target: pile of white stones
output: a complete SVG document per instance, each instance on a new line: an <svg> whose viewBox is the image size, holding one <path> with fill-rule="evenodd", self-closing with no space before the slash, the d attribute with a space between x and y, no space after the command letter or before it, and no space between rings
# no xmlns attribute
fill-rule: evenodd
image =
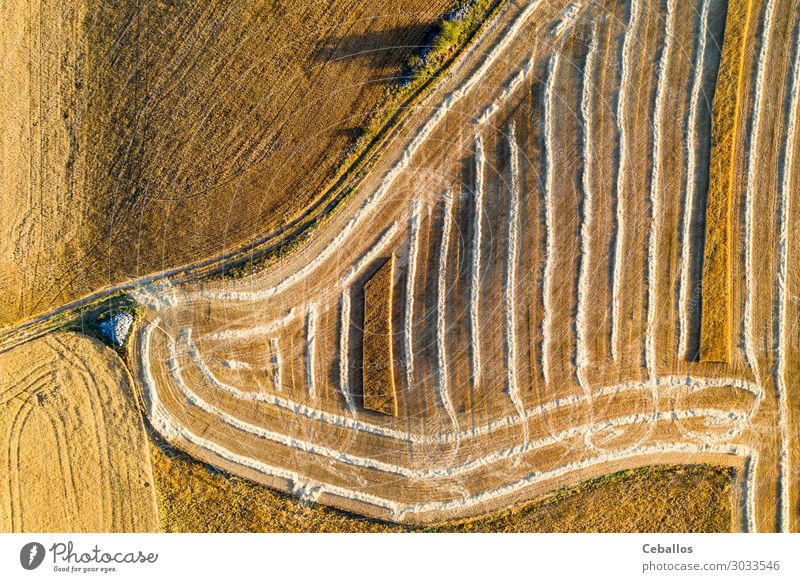
<svg viewBox="0 0 800 582"><path fill-rule="evenodd" d="M114 345L121 347L125 342L130 332L134 319L130 313L120 312L113 315L99 324L99 328L102 335Z"/></svg>

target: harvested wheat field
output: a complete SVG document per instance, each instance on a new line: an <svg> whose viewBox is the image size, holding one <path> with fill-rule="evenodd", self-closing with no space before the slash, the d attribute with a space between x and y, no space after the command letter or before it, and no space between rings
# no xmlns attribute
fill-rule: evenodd
<svg viewBox="0 0 800 582"><path fill-rule="evenodd" d="M68 0L64 2L5 2L0 10L3 33L0 42L0 89L5 111L0 119L2 211L0 218L0 326L21 321L107 287L216 256L246 242L275 236L315 204L374 110L386 106L385 94L403 72L403 63L423 43L451 0L273 2L264 0L149 2L142 4Z"/></svg>
<svg viewBox="0 0 800 582"><path fill-rule="evenodd" d="M800 114L800 9L790 0L635 0L598 2L529 0L498 3L442 70L382 129L366 164L345 167L335 191L322 187L332 149L321 141L302 150L266 149L258 109L229 129L224 121L242 110L208 111L196 92L218 90L170 78L164 90L157 81L130 106L153 114L139 148L134 176L126 163L110 166L126 192L167 193L171 219L159 223L134 202L114 210L140 221L142 237L126 242L146 278L112 290L128 297L132 329L110 335L129 371L148 426L171 453L155 450L162 529L456 529L480 531L800 530L798 373L797 270L793 268L800 161L794 147ZM210 500L227 499L247 516L203 522L172 484L185 454L224 472L197 484ZM186 138L179 123L168 137L158 133L162 89L171 99L187 91L186 120L201 110L220 132ZM97 336L100 300L85 303L82 327ZM35 327L21 326L0 335L0 350L21 343ZM317 102L313 122L341 123L344 109L321 110ZM257 511L234 500L246 488L270 506ZM664 508L678 498L686 500L676 518ZM308 518L306 525L285 516L298 506ZM257 84L236 90L236 96L261 95ZM105 255L107 273L121 272L112 255ZM625 500L604 519L612 500ZM372 520L354 525L345 514Z"/></svg>
<svg viewBox="0 0 800 582"><path fill-rule="evenodd" d="M154 531L158 526L153 477L146 435L127 371L118 365L119 359L111 350L96 341L67 334L57 334L22 346L0 355L0 424L3 436L0 464L0 531L37 532L129 532Z"/></svg>
<svg viewBox="0 0 800 582"><path fill-rule="evenodd" d="M757 199L736 176L750 172L753 181L772 179L769 170L741 168L748 158L741 143L755 125L767 87L796 87L790 54L756 62L752 75L741 63L742 51L768 52L776 26L796 31L797 14L767 5L670 2L662 6L640 1L606 6L533 2L505 8L418 113L409 117L353 199L300 250L265 271L244 279L150 286L137 296L148 308L130 354L152 424L165 438L208 462L313 500L383 519L420 524L470 517L529 499L564 484L651 462L707 462L739 468L735 508L741 530L795 529L791 442L784 380L770 372L772 358L785 358L779 341L773 355L768 301L753 305L753 285L780 305L788 272L747 269L741 257L767 266L778 261L780 235L755 237L747 217L767 217L778 208L766 184ZM397 417L381 415L360 404L368 391L360 374L364 337L350 297L364 293L364 282L390 252L397 255L393 287L393 358L406 369L396 375ZM286 352L280 392L267 382L260 347L275 337ZM705 241L718 238L728 247L729 269L697 268ZM715 315L705 304L717 299L730 314L729 336L700 324ZM733 105L713 107L717 78L734 78L722 97ZM696 358L702 342L719 342L724 358ZM779 147L773 157L789 184L796 178ZM715 204L731 208L725 225L706 218ZM790 100L787 123L764 129L774 133L796 117L796 100ZM742 111L732 129L721 128L731 110ZM305 314L311 302L316 316L312 334ZM768 138L791 144L785 132Z"/></svg>

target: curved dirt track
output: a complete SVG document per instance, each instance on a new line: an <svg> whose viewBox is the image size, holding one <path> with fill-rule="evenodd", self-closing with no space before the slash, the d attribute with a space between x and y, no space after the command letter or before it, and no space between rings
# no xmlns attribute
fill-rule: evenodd
<svg viewBox="0 0 800 582"><path fill-rule="evenodd" d="M150 285L137 295L148 308L132 347L132 360L149 418L163 436L201 458L301 496L382 518L422 523L478 514L590 476L646 462L710 461L740 468L737 528L748 530L797 529L796 492L790 478L796 447L786 402L794 354L786 355L786 307L774 331L762 302L727 364L700 364L685 356L698 335L697 271L681 253L702 243L702 199L709 152L710 102L724 24L720 2L671 0L663 6L634 0L635 7L532 2L506 8L421 111L410 117L356 197L303 249L264 273L237 281ZM392 253L396 258L392 322L398 407L396 418L362 408L361 368L364 284ZM772 278L779 280L777 302L782 306L794 276L785 258L792 241L788 219L793 150L786 145L767 156L783 170L779 261L774 260L778 238L754 238L751 229L734 228L734 257L756 256L783 266L752 276L768 295ZM793 96L792 54L770 61L767 73L748 75L740 101L744 112L753 111L752 96L779 90ZM798 25L797 11L769 11L755 1L754 20L743 41L749 47ZM740 323L753 305L741 260L734 266L733 314ZM771 361L772 333L778 337L779 384L764 363L755 366L745 347L763 345L759 358ZM626 46L653 59L630 58L621 71L618 61ZM797 99L789 99L783 117L792 132ZM756 92L753 86L764 74L777 81ZM777 144L794 140L778 122ZM740 140L750 126L765 132L766 124L742 123ZM739 174L746 160L743 156L731 161ZM752 202L769 209L770 195ZM770 174L759 165L754 181Z"/></svg>
<svg viewBox="0 0 800 582"><path fill-rule="evenodd" d="M156 531L158 524L153 481L147 439L129 375L113 352L96 341L69 334L57 334L19 347L0 356L0 367L4 370L0 383L0 425L4 445L0 451L0 531L27 532L125 532Z"/></svg>

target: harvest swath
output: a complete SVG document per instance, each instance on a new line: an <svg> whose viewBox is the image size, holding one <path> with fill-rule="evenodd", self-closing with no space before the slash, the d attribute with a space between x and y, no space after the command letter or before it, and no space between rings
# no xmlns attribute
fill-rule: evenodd
<svg viewBox="0 0 800 582"><path fill-rule="evenodd" d="M730 360L731 340L731 229L733 205L733 159L736 154L737 130L740 114L739 100L745 67L744 37L750 23L752 4L751 0L737 0L729 3L726 30L726 36L714 99L714 118L709 189L707 201L704 271L703 309L701 347L701 358L708 361L726 361ZM757 123L763 79L759 73L753 124ZM751 144L757 143L757 131L752 134ZM763 71L763 63L759 58L758 70ZM765 34L765 48L770 38ZM748 191L753 187L748 178ZM750 155L757 151L754 145Z"/></svg>
<svg viewBox="0 0 800 582"><path fill-rule="evenodd" d="M531 0L505 4L430 94L393 131L376 163L341 210L327 217L308 243L258 273L227 280L159 278L132 291L143 312L126 354L150 424L163 438L201 460L292 494L369 516L409 524L428 524L484 514L599 475L648 464L708 463L737 469L733 530L798 530L798 411L798 327L790 302L800 284L793 262L798 163L795 145L800 114L800 14L789 0L635 0L601 3ZM769 99L786 104L765 123ZM779 50L783 37L791 37L792 50Z"/></svg>

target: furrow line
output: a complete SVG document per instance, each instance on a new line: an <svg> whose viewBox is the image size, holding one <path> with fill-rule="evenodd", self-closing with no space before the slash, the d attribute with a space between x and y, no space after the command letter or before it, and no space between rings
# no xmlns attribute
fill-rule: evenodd
<svg viewBox="0 0 800 582"><path fill-rule="evenodd" d="M437 285L437 324L436 328L437 342L437 395L445 409L455 432L455 441L459 441L460 430L456 413L450 397L449 386L449 373L447 359L446 297L446 276L453 217L454 198L447 190L444 194L444 216L440 246Z"/></svg>
<svg viewBox="0 0 800 582"><path fill-rule="evenodd" d="M589 354L587 342L587 333L589 326L589 313L587 302L590 296L589 269L592 262L591 243L591 235L594 219L593 207L594 201L592 181L593 159L593 137L592 128L593 92L592 80L595 72L598 46L596 22L592 27L591 38L583 73L580 113L583 130L583 154L584 164L581 179L584 197L583 201L580 231L580 259L577 301L576 342L576 373L579 385L585 393L591 393L586 374L589 363Z"/></svg>
<svg viewBox="0 0 800 582"><path fill-rule="evenodd" d="M789 407L787 383L787 316L789 309L788 276L789 262L791 202L794 154L794 142L800 110L800 24L798 24L794 46L795 61L793 66L790 99L789 119L783 157L784 164L781 182L779 204L779 233L778 291L779 297L777 303L778 340L775 361L774 375L778 397L780 442L780 470L781 474L780 495L780 523L783 531L790 531L791 525L789 511L790 503L791 469L789 453L790 444L789 433Z"/></svg>
<svg viewBox="0 0 800 582"><path fill-rule="evenodd" d="M351 411L355 411L355 404L350 390L349 379L349 338L351 318L351 300L350 289L346 289L341 293L340 307L341 311L339 347L339 385L347 407Z"/></svg>
<svg viewBox="0 0 800 582"><path fill-rule="evenodd" d="M421 204L419 200L414 200L412 207L408 264L406 286L406 297L404 319L404 340L405 356L406 384L408 391L413 387L414 357L413 337L414 321L414 295L419 245L421 214Z"/></svg>
<svg viewBox="0 0 800 582"><path fill-rule="evenodd" d="M308 395L312 400L316 400L316 375L315 371L316 365L316 335L317 313L317 304L312 302L308 306L307 315L306 352L306 370Z"/></svg>

